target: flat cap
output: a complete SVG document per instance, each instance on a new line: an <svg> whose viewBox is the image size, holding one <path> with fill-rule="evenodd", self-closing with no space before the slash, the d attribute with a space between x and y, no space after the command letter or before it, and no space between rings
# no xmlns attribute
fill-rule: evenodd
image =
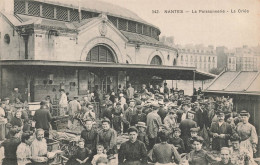
<svg viewBox="0 0 260 165"><path fill-rule="evenodd" d="M196 128L192 128L191 127L190 132L199 132L200 128L198 127Z"/></svg>
<svg viewBox="0 0 260 165"><path fill-rule="evenodd" d="M249 116L250 115L249 112L245 111L247 110L243 110L240 112L240 116Z"/></svg>

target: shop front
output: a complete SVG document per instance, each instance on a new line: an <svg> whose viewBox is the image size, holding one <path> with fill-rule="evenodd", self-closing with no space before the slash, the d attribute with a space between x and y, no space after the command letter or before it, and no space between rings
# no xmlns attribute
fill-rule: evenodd
<svg viewBox="0 0 260 165"><path fill-rule="evenodd" d="M59 89L65 89L65 91L69 93L69 98L71 98L75 95L83 96L88 92L96 92L97 90L103 94L109 94L113 91L117 93L119 88L127 88L127 84L131 83L137 91L140 90L142 84L153 84L161 82L165 80L193 80L195 74L196 80L212 79L214 76L196 71L195 68L170 66L152 65L129 64L109 63L99 63L81 62L83 61L75 62L54 61L32 60L7 60L5 61L1 61L1 91L2 97L8 96L13 88L18 87L23 94L26 100L33 101L39 101L43 99L48 95L52 98L59 98Z"/></svg>

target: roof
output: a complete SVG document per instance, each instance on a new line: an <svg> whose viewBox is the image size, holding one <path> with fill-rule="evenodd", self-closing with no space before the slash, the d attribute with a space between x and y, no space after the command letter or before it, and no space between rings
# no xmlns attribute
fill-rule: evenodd
<svg viewBox="0 0 260 165"><path fill-rule="evenodd" d="M65 67L84 68L101 69L105 69L108 71L135 71L135 73L140 74L144 74L152 77L155 76L159 77L165 80L192 80L193 78L193 74L195 73L196 80L202 80L211 79L215 78L215 76L211 74L207 74L196 71L195 67L168 66L160 65L156 65L134 64L112 63L92 63L84 61L56 61L34 60L0 60L0 65L10 67L29 67L31 71L32 70L39 68L43 69L45 67Z"/></svg>
<svg viewBox="0 0 260 165"><path fill-rule="evenodd" d="M50 27L54 28L61 29L76 30L77 29L75 25L72 23L61 21L54 20L37 17L24 15L17 14L17 15L23 22L16 26L22 26L34 24L32 25L38 25Z"/></svg>
<svg viewBox="0 0 260 165"><path fill-rule="evenodd" d="M128 32L120 30L121 33L128 39L129 43L141 44L148 45L157 46L173 50L177 51L178 50L174 48L166 45L161 42L160 42L154 38L153 38L149 36L144 35L136 33Z"/></svg>
<svg viewBox="0 0 260 165"><path fill-rule="evenodd" d="M63 29L71 31L77 31L81 29L79 28L87 24L91 21L97 19L101 18L99 17L95 17L87 19L85 19L80 22L67 22L55 20L47 19L38 17L30 16L25 15L17 14L17 18L19 18L23 22L16 26L18 26L37 25L41 27L46 27L58 29L60 30ZM166 45L152 37L136 33L128 32L121 30L119 30L128 40L129 43L142 44L147 45L156 46L176 51L178 50L174 48Z"/></svg>
<svg viewBox="0 0 260 165"><path fill-rule="evenodd" d="M219 93L241 94L254 95L260 95L260 72L252 71L248 71L232 72L228 71L230 72L224 72L222 73L216 78L213 81L204 92Z"/></svg>
<svg viewBox="0 0 260 165"><path fill-rule="evenodd" d="M71 0L33 0L36 1L51 4L67 7L78 9L80 5L81 10L91 11L93 12L102 13L106 13L109 15L126 19L142 23L152 26L160 30L159 28L147 22L141 18L135 13L127 9L120 6L103 1L95 0L77 0L79 1Z"/></svg>

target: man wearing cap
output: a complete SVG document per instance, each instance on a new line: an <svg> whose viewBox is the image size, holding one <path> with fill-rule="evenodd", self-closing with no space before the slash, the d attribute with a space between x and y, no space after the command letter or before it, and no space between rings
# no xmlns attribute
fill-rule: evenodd
<svg viewBox="0 0 260 165"><path fill-rule="evenodd" d="M118 155L118 161L119 165L146 165L147 163L147 151L144 143L138 140L137 141L138 132L136 128L135 127L131 127L128 129L129 139L129 140L121 144L120 149Z"/></svg>
<svg viewBox="0 0 260 165"><path fill-rule="evenodd" d="M95 112L93 112L93 110L94 108L92 104L87 104L84 108L85 113L83 117L84 120L85 118L85 120L89 118L93 121L97 120L96 119Z"/></svg>
<svg viewBox="0 0 260 165"><path fill-rule="evenodd" d="M141 98L140 100L140 95L137 93L135 93L134 96L135 104L137 105L141 105L142 103Z"/></svg>
<svg viewBox="0 0 260 165"><path fill-rule="evenodd" d="M147 88L146 90L146 85L144 84L142 84L142 89L140 91L141 94L147 94L148 92Z"/></svg>
<svg viewBox="0 0 260 165"><path fill-rule="evenodd" d="M161 118L157 113L159 108L159 104L157 103L153 103L152 106L152 112L150 112L147 116L147 133L149 140L149 150L153 148L153 147L157 141L157 135L159 131L159 128L162 124Z"/></svg>
<svg viewBox="0 0 260 165"><path fill-rule="evenodd" d="M50 124L52 117L49 111L47 105L47 103L44 99L42 102L41 100L40 107L41 105L40 109L35 112L33 119L34 119L36 123L35 126L37 129L40 128L44 130L44 137L49 137L49 132Z"/></svg>
<svg viewBox="0 0 260 165"><path fill-rule="evenodd" d="M107 150L107 155L112 155L116 154L117 150L116 142L117 136L117 134L115 130L111 128L110 127L110 120L106 118L102 120L102 131L101 129L98 133L97 140L97 145L102 145L105 147L103 148Z"/></svg>
<svg viewBox="0 0 260 165"><path fill-rule="evenodd" d="M80 112L81 108L81 106L77 99L78 99L78 96L74 96L74 99L73 100L69 102L68 111L69 115L68 126L69 129L75 129L77 126L77 120L74 120L75 114L79 112Z"/></svg>
<svg viewBox="0 0 260 165"><path fill-rule="evenodd" d="M106 107L107 106L112 104L114 103L110 100L110 96L109 95L105 95L105 99L103 103L103 105L104 103Z"/></svg>
<svg viewBox="0 0 260 165"><path fill-rule="evenodd" d="M136 115L135 101L134 100L130 100L129 106L125 112L124 114L125 118L128 122L130 126L134 126L136 124L134 119L133 116Z"/></svg>
<svg viewBox="0 0 260 165"><path fill-rule="evenodd" d="M188 152L187 148L188 148L187 140L188 142L188 140L191 136L190 129L193 128L197 127L197 123L193 120L194 118L195 112L193 111L188 111L187 116L188 118L181 121L180 125L179 126L180 130L181 128L181 136L179 136L183 139L185 147L186 152Z"/></svg>
<svg viewBox="0 0 260 165"><path fill-rule="evenodd" d="M177 113L178 118L177 119L178 124L179 123L184 120L187 119L187 115L189 110L190 110L190 106L188 101L184 101L182 102L181 111L180 109Z"/></svg>
<svg viewBox="0 0 260 165"><path fill-rule="evenodd" d="M112 102L110 103L108 103L107 106L103 111L103 118L107 118L111 121L112 121L112 117L113 117L112 113L113 109L113 105ZM112 127L112 123L110 123L111 125Z"/></svg>
<svg viewBox="0 0 260 165"><path fill-rule="evenodd" d="M93 152L94 150L95 152L95 150L97 143L96 141L98 133L96 129L93 128L93 122L92 120L88 118L85 123L85 128L81 133L81 139L82 137L85 141L85 147L86 147Z"/></svg>
<svg viewBox="0 0 260 165"><path fill-rule="evenodd" d="M168 98L170 91L168 87L167 88L167 83L164 83L164 96L166 96Z"/></svg>
<svg viewBox="0 0 260 165"><path fill-rule="evenodd" d="M166 125L168 130L172 131L174 127L175 128L177 126L176 117L177 117L176 113L177 109L174 109L170 108L167 115L164 119L164 124Z"/></svg>
<svg viewBox="0 0 260 165"><path fill-rule="evenodd" d="M158 103L160 107L158 111L158 115L161 117L161 121L164 121L164 117L165 118L167 114L167 110L164 103L163 98L162 99L160 98L158 102Z"/></svg>
<svg viewBox="0 0 260 165"><path fill-rule="evenodd" d="M14 89L11 94L10 99L10 103L18 103L22 102L22 97L20 93L19 94L19 89L18 88L14 88Z"/></svg>
<svg viewBox="0 0 260 165"><path fill-rule="evenodd" d="M197 123L197 124L200 129L200 135L205 139L203 140L208 140L208 135L207 131L210 125L209 119L208 116L208 110L206 108L207 103L204 102L200 104L202 104L202 107L198 106L197 109L198 110L194 112L196 112L195 119L194 119Z"/></svg>
<svg viewBox="0 0 260 165"><path fill-rule="evenodd" d="M142 122L146 123L146 113L145 115L142 111L143 107L142 105L138 105L134 108L136 108L136 114L134 115L133 116L134 123L137 124L138 122Z"/></svg>
<svg viewBox="0 0 260 165"><path fill-rule="evenodd" d="M254 154L257 150L258 138L255 127L251 124L248 121L250 117L250 114L246 111L244 110L240 112L240 117L241 115L242 122L238 123L236 131L237 131L239 136L240 136L241 140L240 146L244 148L249 152L251 157L253 157L253 152Z"/></svg>
<svg viewBox="0 0 260 165"><path fill-rule="evenodd" d="M217 112L218 122L216 122L212 123L210 129L209 134L213 137L212 144L212 149L214 150L221 151L219 150L223 147L228 147L228 141L230 137L232 134L232 129L230 125L224 121L225 116L223 112L221 111L219 111Z"/></svg>
<svg viewBox="0 0 260 165"><path fill-rule="evenodd" d="M144 142L147 148L149 145L149 140L146 132L147 126L146 128L146 123L144 122L139 122L136 124L136 128L138 129L138 135L137 139L143 142L143 144Z"/></svg>
<svg viewBox="0 0 260 165"><path fill-rule="evenodd" d="M118 132L116 133L121 133L121 119L123 115L123 110L121 106L121 103L119 102L117 102L116 105L112 110L112 116L113 120L112 118L113 124L113 128Z"/></svg>

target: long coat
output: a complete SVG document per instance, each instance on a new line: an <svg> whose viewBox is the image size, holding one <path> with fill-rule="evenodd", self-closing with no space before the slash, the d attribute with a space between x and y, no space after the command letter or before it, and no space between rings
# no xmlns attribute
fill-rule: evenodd
<svg viewBox="0 0 260 165"><path fill-rule="evenodd" d="M230 137L232 134L232 130L231 125L225 122L224 122L220 127L218 122L215 122L211 124L211 126L209 134L212 136L213 136L213 133L216 133L220 135L221 134L225 134L225 138L222 139L218 137L214 138L213 137L212 145L212 149L214 150L218 150L219 152L221 148L224 147L228 147L228 141Z"/></svg>
<svg viewBox="0 0 260 165"><path fill-rule="evenodd" d="M135 120L134 122L133 116L136 115L136 110L134 107L132 111L131 109L130 106L125 112L125 114L124 115L126 120L128 121L131 126L134 126L135 124Z"/></svg>
<svg viewBox="0 0 260 165"><path fill-rule="evenodd" d="M156 113L152 112L150 112L147 116L147 133L149 138L153 138L157 137L157 134L159 130L159 126L162 125L161 117Z"/></svg>
<svg viewBox="0 0 260 165"><path fill-rule="evenodd" d="M37 128L41 128L45 130L49 130L50 127L49 122L51 122L52 117L49 111L50 110L44 109L40 109L36 111L34 117L34 121L35 119L36 123L35 127Z"/></svg>

